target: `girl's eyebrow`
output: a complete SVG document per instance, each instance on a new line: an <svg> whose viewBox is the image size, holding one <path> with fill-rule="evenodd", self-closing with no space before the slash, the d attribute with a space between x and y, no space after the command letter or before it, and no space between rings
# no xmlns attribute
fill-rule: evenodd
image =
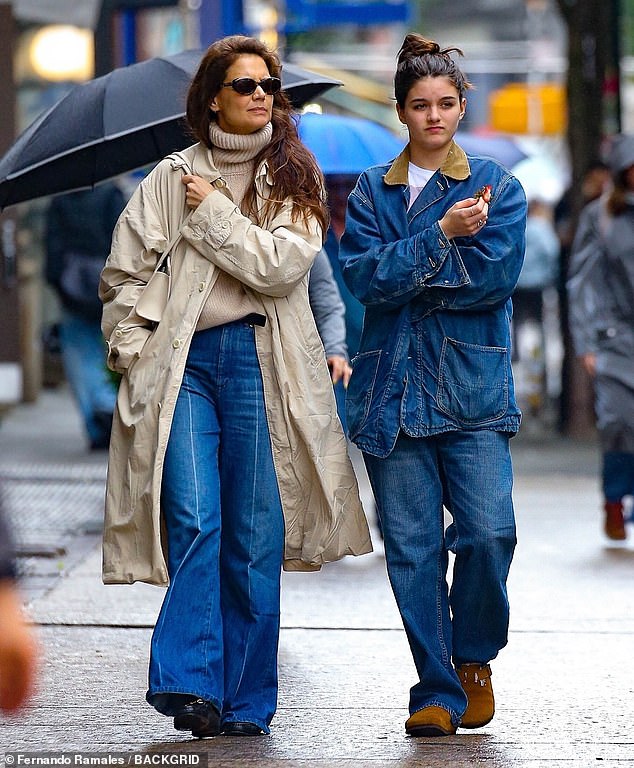
<svg viewBox="0 0 634 768"><path fill-rule="evenodd" d="M437 99L437 101L457 101L459 98L453 95L449 95L447 96L442 96ZM411 102L426 102L431 100L425 97L414 97Z"/></svg>

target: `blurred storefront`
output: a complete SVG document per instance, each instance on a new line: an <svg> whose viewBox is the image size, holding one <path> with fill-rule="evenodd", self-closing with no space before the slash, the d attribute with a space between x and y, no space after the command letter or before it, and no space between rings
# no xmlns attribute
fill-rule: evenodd
<svg viewBox="0 0 634 768"><path fill-rule="evenodd" d="M563 85L566 73L565 29L554 0L464 0L459 4L441 0L80 0L0 0L1 60L0 107L5 118L0 129L0 154L8 148L14 137L73 85L113 68L159 55L202 46L221 36L234 33L253 34L278 47L286 60L344 81L344 86L332 90L320 98L321 109L367 117L395 131L402 129L395 116L392 82L396 53L406 30L416 30L444 45L456 45L466 52L461 64L476 87L470 93L465 130L482 133L505 132L527 139L545 155L551 151L560 159L565 151L566 112ZM0 400L20 397L31 399L37 396L41 328L50 323L56 313L55 300L37 279L42 262L41 233L45 199L7 210L1 217L0 314L4 330L0 346Z"/></svg>

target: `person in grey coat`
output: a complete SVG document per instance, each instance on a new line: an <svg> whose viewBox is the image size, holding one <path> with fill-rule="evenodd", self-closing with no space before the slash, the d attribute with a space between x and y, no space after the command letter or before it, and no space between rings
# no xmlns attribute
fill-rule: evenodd
<svg viewBox="0 0 634 768"><path fill-rule="evenodd" d="M602 454L602 487L604 499L604 530L609 539L622 540L626 538L623 497L634 495L634 135L619 135L614 139L610 160L612 186L606 193L583 209L573 244L567 284L570 326L576 354L580 356L585 369L594 379L596 416Z"/></svg>
<svg viewBox="0 0 634 768"><path fill-rule="evenodd" d="M346 309L334 276L331 264L326 251L322 248L312 265L309 275L308 294L311 307L319 335L322 341L335 392L339 417L345 427L345 393L352 371L350 364L346 340Z"/></svg>

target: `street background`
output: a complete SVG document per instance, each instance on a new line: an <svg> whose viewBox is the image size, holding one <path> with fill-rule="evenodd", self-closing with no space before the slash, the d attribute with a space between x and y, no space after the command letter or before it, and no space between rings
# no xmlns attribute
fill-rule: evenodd
<svg viewBox="0 0 634 768"><path fill-rule="evenodd" d="M441 766L613 766L634 764L632 651L634 635L634 531L624 545L608 542L602 535L597 449L593 442L575 442L530 428L512 442L516 472L515 495L519 542L510 576L511 624L509 643L492 666L497 713L488 727L440 739L410 739L404 733L409 688L416 678L401 623L387 581L380 537L374 525L372 501L358 454L353 452L365 505L373 524L374 554L328 565L318 574L283 574L279 707L270 736L254 739L220 737L196 742L173 730L172 721L155 713L144 701L149 639L164 591L147 585L103 586L100 579L100 534L106 462L105 453L88 453L74 406L64 385L44 390L36 403L20 405L6 414L0 426L0 480L20 545L24 595L41 645L41 671L37 695L27 711L0 719L1 753L55 751L178 753L192 750L208 755L210 766L310 766L314 768Z"/></svg>

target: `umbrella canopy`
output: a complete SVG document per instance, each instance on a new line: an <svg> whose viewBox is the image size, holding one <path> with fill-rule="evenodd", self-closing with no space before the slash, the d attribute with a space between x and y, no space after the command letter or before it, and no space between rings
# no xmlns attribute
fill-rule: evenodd
<svg viewBox="0 0 634 768"><path fill-rule="evenodd" d="M466 133L460 133L455 136L456 143L463 148L467 154L490 157L496 160L506 167L510 169L519 162L529 157L512 138L501 136L484 136Z"/></svg>
<svg viewBox="0 0 634 768"><path fill-rule="evenodd" d="M403 148L405 142L381 125L367 119L336 114L324 114L306 113L301 116L299 124L300 137L306 146L313 152L324 175L357 175L370 166L387 162L397 156Z"/></svg>
<svg viewBox="0 0 634 768"><path fill-rule="evenodd" d="M300 137L316 157L323 173L327 175L357 175L370 166L387 162L399 154L406 142L406 136L399 137L381 125L368 119L335 114L316 114L308 113L301 116L299 127ZM489 156L509 168L528 157L512 138L500 136L480 136L466 133L456 134L455 140L468 154Z"/></svg>
<svg viewBox="0 0 634 768"><path fill-rule="evenodd" d="M515 165L512 169L513 173L523 186L528 200L540 200L551 205L556 204L563 194L569 183L569 171L557 158L549 157L546 153L526 158Z"/></svg>
<svg viewBox="0 0 634 768"><path fill-rule="evenodd" d="M44 196L93 186L99 182L157 161L171 152L188 146L194 141L187 133L184 119L186 92L203 54L202 50L191 50L171 56L159 57L114 70L108 74L72 88L67 94L29 126L0 160L0 208ZM342 82L284 63L282 73L283 88L296 108Z"/></svg>

